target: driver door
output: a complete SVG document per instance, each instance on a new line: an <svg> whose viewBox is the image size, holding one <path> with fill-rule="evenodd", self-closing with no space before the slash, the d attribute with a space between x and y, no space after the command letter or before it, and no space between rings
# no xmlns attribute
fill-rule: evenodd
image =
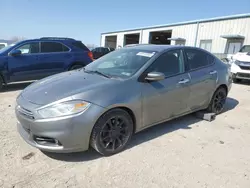
<svg viewBox="0 0 250 188"><path fill-rule="evenodd" d="M15 50L19 50L21 51L21 55L15 56L9 56L8 59L8 63L10 74L10 78L11 82L24 81L35 80L40 77L39 76L39 42L29 42L31 43L26 43L16 48L15 49Z"/></svg>
<svg viewBox="0 0 250 188"><path fill-rule="evenodd" d="M168 119L182 114L188 111L187 100L189 98L190 92L189 86L190 80L188 73L185 73L185 68L183 54L182 50L172 50L163 54L155 60L146 72L161 72L165 74L165 78L164 80L148 82L142 83L142 94L143 116L144 126L150 126Z"/></svg>

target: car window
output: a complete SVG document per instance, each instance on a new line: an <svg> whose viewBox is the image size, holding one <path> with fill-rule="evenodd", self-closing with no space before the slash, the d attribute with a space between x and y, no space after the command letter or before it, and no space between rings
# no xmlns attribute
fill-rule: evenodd
<svg viewBox="0 0 250 188"><path fill-rule="evenodd" d="M62 52L69 51L69 48L62 44L57 42L42 42L41 45L41 52L44 53L58 52Z"/></svg>
<svg viewBox="0 0 250 188"><path fill-rule="evenodd" d="M100 53L102 52L102 48L97 48L96 51Z"/></svg>
<svg viewBox="0 0 250 188"><path fill-rule="evenodd" d="M200 68L213 64L214 60L214 57L207 53L203 51L194 49L186 49L185 51L190 70L194 70Z"/></svg>
<svg viewBox="0 0 250 188"><path fill-rule="evenodd" d="M76 41L72 43L73 45L74 46L85 51L89 51L89 49L80 41Z"/></svg>
<svg viewBox="0 0 250 188"><path fill-rule="evenodd" d="M110 50L108 48L104 48L104 53L109 53Z"/></svg>
<svg viewBox="0 0 250 188"><path fill-rule="evenodd" d="M166 77L167 77L179 74L184 72L184 61L183 54L181 50L173 50L163 54L155 60L155 61L148 70L148 72L160 72L164 73Z"/></svg>
<svg viewBox="0 0 250 188"><path fill-rule="evenodd" d="M240 50L239 52L244 52L242 53L246 52L250 52L250 45L244 45Z"/></svg>
<svg viewBox="0 0 250 188"><path fill-rule="evenodd" d="M5 47L5 44L0 44L0 49L1 49Z"/></svg>
<svg viewBox="0 0 250 188"><path fill-rule="evenodd" d="M20 50L22 54L28 54L39 53L39 43L37 42L33 42L31 43L27 43L17 48L17 50Z"/></svg>

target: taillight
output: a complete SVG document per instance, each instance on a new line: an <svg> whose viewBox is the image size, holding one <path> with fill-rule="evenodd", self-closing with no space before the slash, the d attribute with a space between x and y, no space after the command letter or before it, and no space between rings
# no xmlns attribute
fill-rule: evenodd
<svg viewBox="0 0 250 188"><path fill-rule="evenodd" d="M88 55L92 61L94 60L93 55L94 54L90 51L89 50Z"/></svg>

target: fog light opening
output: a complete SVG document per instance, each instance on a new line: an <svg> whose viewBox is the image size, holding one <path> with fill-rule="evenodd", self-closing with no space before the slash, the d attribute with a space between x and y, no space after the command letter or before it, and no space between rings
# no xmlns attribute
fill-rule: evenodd
<svg viewBox="0 0 250 188"><path fill-rule="evenodd" d="M37 144L44 145L49 146L47 145L52 146L62 146L62 145L57 139L51 138L46 137L34 136L34 140Z"/></svg>

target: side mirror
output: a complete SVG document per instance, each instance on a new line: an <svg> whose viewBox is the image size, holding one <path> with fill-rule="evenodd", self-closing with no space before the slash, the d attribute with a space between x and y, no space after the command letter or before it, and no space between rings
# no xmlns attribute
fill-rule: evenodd
<svg viewBox="0 0 250 188"><path fill-rule="evenodd" d="M9 55L10 56L18 56L22 54L20 50L14 50L10 52Z"/></svg>
<svg viewBox="0 0 250 188"><path fill-rule="evenodd" d="M157 81L164 80L165 79L165 75L163 73L159 72L152 72L148 73L145 79L149 81Z"/></svg>

